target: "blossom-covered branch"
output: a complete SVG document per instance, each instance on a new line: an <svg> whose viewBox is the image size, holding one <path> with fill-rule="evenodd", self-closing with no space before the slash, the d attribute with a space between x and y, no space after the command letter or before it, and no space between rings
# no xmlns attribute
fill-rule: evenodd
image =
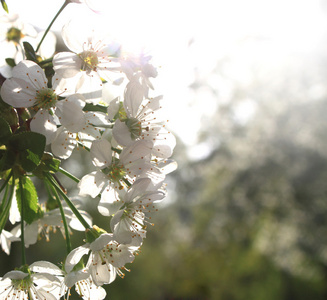
<svg viewBox="0 0 327 300"><path fill-rule="evenodd" d="M0 241L3 251L10 256L11 242L21 241L22 260L16 269L3 275L0 280L0 299L59 299L70 294L72 286L83 299L104 299L107 295L102 285L109 284L129 270L125 265L133 261L144 241L152 213L157 211L157 204L167 196L165 176L176 168L176 162L171 159L176 142L166 123L166 117L162 111L163 97L155 94L154 80L158 75L157 69L151 62L151 56L143 53L135 54L125 51L124 46L98 28L87 25L85 29L75 18L64 25L61 34L68 51L55 53L55 36L49 29L66 5L88 5L91 14L98 11L93 0L66 0L45 32L37 32L31 25L21 22L18 15L5 14L0 19L5 30L0 32L1 53L0 58L1 95L0 104L0 220ZM65 239L67 253L62 253L62 263L42 261L28 262L27 248L44 236L49 241L49 233L59 229ZM75 149L84 149L86 157L94 168L79 178L62 168L61 162L70 158ZM91 198L98 198L98 212L108 218L108 227L103 229L94 224L91 215L83 209L80 200L83 196L85 202ZM74 181L78 190L78 197L73 198L56 176L58 172ZM73 249L70 237L74 230L85 231L85 241L76 241L81 245ZM48 194L44 197L35 185L36 179L43 183ZM112 97L110 90L121 88L119 95ZM1 1L4 8L8 11L5 1ZM12 229L6 231L8 224Z"/></svg>

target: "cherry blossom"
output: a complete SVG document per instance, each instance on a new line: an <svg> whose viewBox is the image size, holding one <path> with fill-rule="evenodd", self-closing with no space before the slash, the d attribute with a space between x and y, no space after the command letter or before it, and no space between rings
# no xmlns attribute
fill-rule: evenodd
<svg viewBox="0 0 327 300"><path fill-rule="evenodd" d="M42 68L32 61L24 60L19 63L13 70L13 77L5 81L1 89L1 97L8 104L18 108L25 107L31 107L35 113L30 124L31 130L45 135L47 140L48 145L53 139L57 130L57 123L64 125L74 131L80 129L84 124L84 114L82 110L83 104L83 97L79 95L73 95L63 100L58 99L61 89L55 77L52 83L52 88L48 88L48 81Z"/></svg>

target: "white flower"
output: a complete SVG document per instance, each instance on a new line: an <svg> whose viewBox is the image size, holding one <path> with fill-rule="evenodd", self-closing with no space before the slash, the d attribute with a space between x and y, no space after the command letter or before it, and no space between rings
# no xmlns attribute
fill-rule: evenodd
<svg viewBox="0 0 327 300"><path fill-rule="evenodd" d="M92 277L94 283L98 286L111 283L115 280L117 274L122 277L124 277L124 273L120 269L128 270L124 267L126 263L131 263L134 259L134 252L139 248L126 245L123 245L114 240L113 235L108 233L103 233L92 242L79 247L70 252L66 259L69 264L74 265L79 262L82 256L90 253L89 259L86 267L88 268Z"/></svg>
<svg viewBox="0 0 327 300"><path fill-rule="evenodd" d="M150 179L146 178L136 180L126 194L120 200L120 209L115 213L110 223L115 239L120 243L137 245L141 245L142 241L145 236L146 223L154 225L147 220L146 214L156 211L157 209L154 204L164 199L166 195L165 190L156 190ZM99 203L99 212L105 213L107 208L108 213L113 210L109 208L112 204L101 199ZM115 203L116 207L117 203Z"/></svg>
<svg viewBox="0 0 327 300"><path fill-rule="evenodd" d="M5 274L0 281L0 299L19 299L26 300L30 299L47 300L54 300L59 299L60 285L60 280L55 276L48 273L33 273L28 270L24 271L14 270L16 271L11 271Z"/></svg>
<svg viewBox="0 0 327 300"><path fill-rule="evenodd" d="M95 166L100 169L84 176L81 180L78 186L80 189L80 195L89 195L94 198L102 192L102 197L106 197L106 194L113 188L118 191L125 189L137 178L149 177L152 173L156 175L157 169L150 163L150 156L152 148L152 143L148 141L138 141L127 147L122 150L118 157L117 153L111 149L111 145L109 141L103 139L92 143L91 152L92 161Z"/></svg>
<svg viewBox="0 0 327 300"><path fill-rule="evenodd" d="M121 57L123 57L119 61L121 65L121 71L125 73L128 79L131 80L136 73L139 77L143 87L147 90L149 88L153 89L153 86L149 78L156 78L158 74L157 70L150 62L152 57L142 52L138 55L132 54L134 53L130 53L124 52Z"/></svg>
<svg viewBox="0 0 327 300"><path fill-rule="evenodd" d="M34 27L20 20L18 14L8 14L0 16L0 46L1 50L0 59L0 72L3 76L7 78L11 76L11 68L7 64L5 60L7 58L12 58L17 63L23 60L24 55L23 42L28 41L29 43L33 43L37 36L37 32Z"/></svg>
<svg viewBox="0 0 327 300"><path fill-rule="evenodd" d="M21 21L17 14L10 14L8 15L4 15L0 17L0 46L1 50L0 61L0 72L4 77L8 78L12 76L12 68L8 66L5 60L7 58L13 58L16 64L17 64L24 59L24 53L23 42L28 42L35 50L44 33L44 31L38 33L33 26ZM55 53L56 37L52 32L48 32L46 37L37 54L44 58L49 58Z"/></svg>
<svg viewBox="0 0 327 300"><path fill-rule="evenodd" d="M97 103L101 100L103 83L102 78L108 81L114 81L110 70L119 51L120 46L113 42L109 43L93 29L89 26L86 28L82 28L81 24L77 24L73 22L69 22L63 27L62 34L65 44L73 52L61 52L55 55L53 59L53 64L55 72L67 82L69 82L76 87L74 92L83 94L87 100L93 103Z"/></svg>
<svg viewBox="0 0 327 300"><path fill-rule="evenodd" d="M94 140L100 139L101 135L101 126L104 127L109 125L105 114L100 112L84 112L85 119L85 123L83 127L78 131L74 132L68 130L63 126L57 130L56 136L51 144L51 149L53 154L63 159L67 159L72 153L76 146L79 144L84 147L90 148Z"/></svg>
<svg viewBox="0 0 327 300"><path fill-rule="evenodd" d="M30 224L25 224L25 247L29 247L29 245L35 244L40 237L45 236L47 242L50 240L50 232L52 231L55 233L58 228L65 237L65 233L59 208L57 208L47 212L39 219L35 221ZM68 228L71 235L71 229L79 231L84 231L85 229L72 212L65 204L63 207L66 219L69 226ZM92 225L92 220L88 213L82 210L78 210L90 226Z"/></svg>
<svg viewBox="0 0 327 300"><path fill-rule="evenodd" d="M66 259L63 270L52 264L46 261L40 261L33 263L30 267L31 271L38 273L48 273L55 276L60 280L61 284L59 296L60 297L67 294L67 299L69 299L70 290L75 284L75 290L83 299L87 300L92 299L97 300L101 300L105 298L106 294L105 290L101 287L96 286L92 281L90 274L86 268L79 262L74 265L70 264Z"/></svg>
<svg viewBox="0 0 327 300"><path fill-rule="evenodd" d="M14 67L13 72L13 77L5 81L1 89L1 97L5 102L14 107L30 107L37 112L33 117L30 124L31 130L45 135L47 140L48 145L55 136L57 129L57 123L55 119L55 114L59 123L74 131L85 125L84 116L82 109L84 101L82 95L73 95L63 100L59 101L58 96L62 90L58 83L57 78L53 78L52 88L48 88L47 79L42 68L32 61L24 60Z"/></svg>
<svg viewBox="0 0 327 300"><path fill-rule="evenodd" d="M66 259L64 267L67 273L64 279L65 286L69 289L67 289L69 294L71 288L75 285L75 290L83 299L88 300L88 299L101 300L106 297L106 291L100 286L95 285L90 274L88 269L84 268L76 268L77 264L72 264Z"/></svg>
<svg viewBox="0 0 327 300"><path fill-rule="evenodd" d="M141 85L138 79L134 77L127 85L123 104L124 106L124 113L122 113L120 118L116 120L113 130L113 136L120 145L127 146L131 144L136 140L149 140L153 142L152 155L161 158L167 158L171 156L176 143L175 137L165 127L165 122L160 115L161 106L160 102L162 98L158 97L150 99L145 98L144 89Z"/></svg>

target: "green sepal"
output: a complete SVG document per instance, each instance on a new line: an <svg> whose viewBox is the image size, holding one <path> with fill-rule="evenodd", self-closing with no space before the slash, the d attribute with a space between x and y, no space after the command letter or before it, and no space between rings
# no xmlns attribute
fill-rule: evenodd
<svg viewBox="0 0 327 300"><path fill-rule="evenodd" d="M83 111L97 111L105 113L107 113L107 106L99 105L95 105L90 103L86 103L85 107L84 105Z"/></svg>
<svg viewBox="0 0 327 300"><path fill-rule="evenodd" d="M21 167L27 172L32 172L39 164L42 158L46 143L46 139L44 135L34 132L22 132L12 136L9 140L9 146L8 148L19 153L19 162Z"/></svg>
<svg viewBox="0 0 327 300"><path fill-rule="evenodd" d="M104 229L97 227L99 226L93 225L93 227L85 230L86 240L87 243L91 243L93 242L102 235L102 234L107 233Z"/></svg>
<svg viewBox="0 0 327 300"><path fill-rule="evenodd" d="M53 86L50 86L52 81L53 80L51 80L55 73L54 68L53 70L52 62L50 66L45 66L43 67L44 69L45 74L48 80L48 87L50 88Z"/></svg>
<svg viewBox="0 0 327 300"><path fill-rule="evenodd" d="M29 60L33 61L37 63L38 62L37 57L37 56L34 49L31 45L31 44L27 42L23 42L23 45L25 53L26 59Z"/></svg>
<svg viewBox="0 0 327 300"><path fill-rule="evenodd" d="M0 117L0 145L3 145L7 143L12 134L12 132L10 126L6 120L4 118Z"/></svg>
<svg viewBox="0 0 327 300"><path fill-rule="evenodd" d="M84 262L84 258L82 257L78 263L73 267L72 271L73 271L77 272L83 270L85 267Z"/></svg>
<svg viewBox="0 0 327 300"><path fill-rule="evenodd" d="M23 203L24 215L24 221L29 224L30 224L35 220L42 216L42 211L40 206L38 202L38 197L36 189L33 183L30 178L26 176L22 176L19 181L21 182L16 185L16 193L17 205L21 214L22 208ZM23 195L23 201L21 200ZM21 186L22 188L24 190L21 190Z"/></svg>
<svg viewBox="0 0 327 300"><path fill-rule="evenodd" d="M5 60L7 64L11 67L15 67L16 65L15 60L11 58L6 58Z"/></svg>
<svg viewBox="0 0 327 300"><path fill-rule="evenodd" d="M52 154L47 152L45 152L42 157L41 160L41 162L36 168L33 172L34 175L40 178L44 178L44 172L47 173L54 173L58 172L60 165L61 161L58 159L54 158Z"/></svg>
<svg viewBox="0 0 327 300"><path fill-rule="evenodd" d="M9 13L8 7L5 1L6 0L1 0L1 3L4 10L8 13Z"/></svg>

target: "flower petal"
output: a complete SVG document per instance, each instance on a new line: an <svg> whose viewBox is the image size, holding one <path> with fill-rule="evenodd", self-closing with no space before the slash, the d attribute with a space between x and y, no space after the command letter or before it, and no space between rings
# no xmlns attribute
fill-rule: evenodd
<svg viewBox="0 0 327 300"><path fill-rule="evenodd" d="M65 262L65 271L68 273L70 273L73 269L76 264L79 263L79 262L83 255L87 255L90 250L90 245L88 244L84 244L86 245L80 246L74 249L68 254L66 259Z"/></svg>
<svg viewBox="0 0 327 300"><path fill-rule="evenodd" d="M111 146L110 142L104 139L100 140L96 140L92 142L92 145L90 150L92 161L95 166L100 168L104 168L110 166L112 159L112 153Z"/></svg>

